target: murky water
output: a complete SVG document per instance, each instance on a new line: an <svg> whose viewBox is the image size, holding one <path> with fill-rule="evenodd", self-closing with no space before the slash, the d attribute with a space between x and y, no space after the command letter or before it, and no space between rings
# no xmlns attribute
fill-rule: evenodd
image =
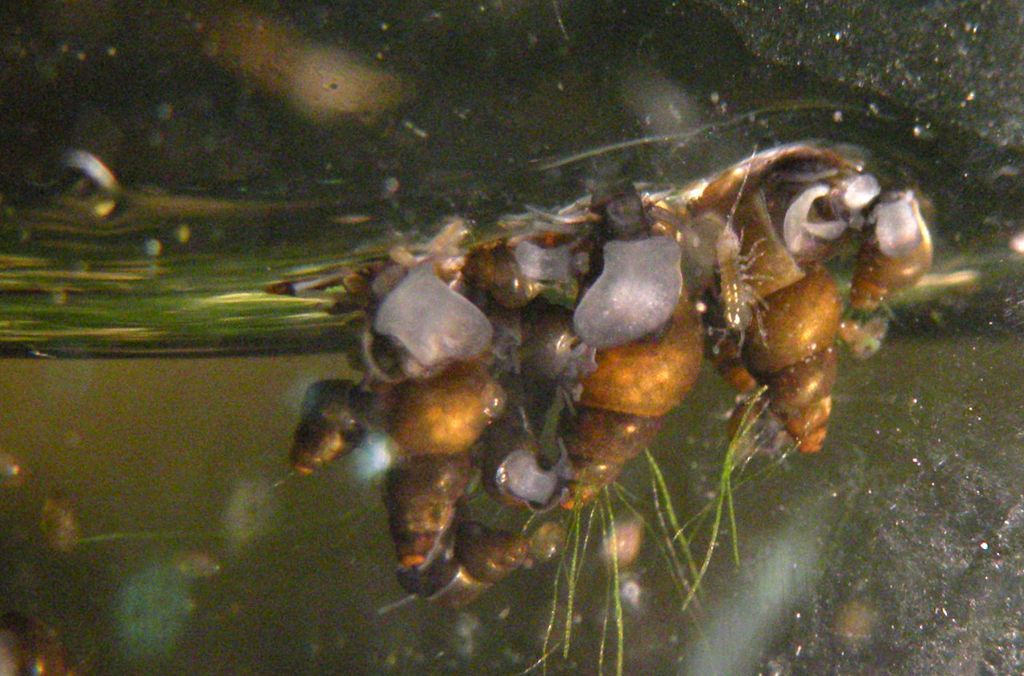
<svg viewBox="0 0 1024 676"><path fill-rule="evenodd" d="M1023 259L1010 245L1023 223L1018 157L891 105L748 57L726 24L707 10L645 5L631 11L580 3L458 4L441 10L422 3L302 6L288 15L257 5L225 11L204 3L171 3L140 12L101 2L61 9L43 2L1 12L17 29L5 34L3 74L19 94L3 102L0 243L0 344L7 354L0 388L0 461L21 467L16 481L0 473L0 608L35 616L57 629L79 671L93 673L521 672L542 660L550 671L615 671L617 635L608 567L598 554L599 515L576 591L571 647L564 658L564 600L553 610L559 561L517 573L462 611L416 602L381 612L401 597L373 453L360 452L311 477L290 477L286 457L307 385L353 372L354 330L314 300L269 296L262 289L281 278L363 260L398 242L423 242L451 214L473 218L479 238L496 235L500 215L569 203L596 182L624 177L656 186L680 185L772 145L807 138L851 145L879 175L916 186L930 208L938 276L893 304L892 330L881 352L864 362L843 353L830 433L823 454L752 466L735 492L738 567L731 561L732 535L724 530L698 598L685 612L658 537L650 470L637 458L620 480L652 527L635 561L619 571L626 673L928 672L953 663L986 673L1014 673L1024 662L1018 630L1024 610L1024 554L1019 531L1023 415L1016 394L1024 380L1018 336L1024 323ZM727 440L723 425L734 396L709 369L669 422L653 448L682 521L713 502ZM118 178L118 190L76 192L60 162L69 147L95 152ZM55 499L78 526L76 546L58 552L41 514ZM302 71L303 55L316 57L311 93L280 74ZM248 31L280 49L276 62L240 36ZM519 518L479 503L494 523ZM370 85L337 94L339 82Z"/></svg>

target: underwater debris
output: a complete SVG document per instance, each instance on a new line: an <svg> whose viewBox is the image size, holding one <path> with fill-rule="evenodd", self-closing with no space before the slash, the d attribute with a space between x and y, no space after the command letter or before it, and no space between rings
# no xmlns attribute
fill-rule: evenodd
<svg viewBox="0 0 1024 676"><path fill-rule="evenodd" d="M56 551L63 553L71 552L77 545L81 537L81 528L72 502L65 495L55 494L45 498L42 510L40 524L41 533L47 545Z"/></svg>

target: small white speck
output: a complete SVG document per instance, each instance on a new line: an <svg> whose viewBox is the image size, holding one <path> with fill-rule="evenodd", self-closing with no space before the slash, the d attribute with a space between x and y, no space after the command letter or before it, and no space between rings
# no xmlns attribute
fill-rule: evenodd
<svg viewBox="0 0 1024 676"><path fill-rule="evenodd" d="M980 544L980 548L984 551L987 551L989 547L987 542L983 542Z"/></svg>
<svg viewBox="0 0 1024 676"><path fill-rule="evenodd" d="M411 132L412 134L421 139L425 139L429 138L429 133L415 124L412 120L407 119L402 122L404 128Z"/></svg>

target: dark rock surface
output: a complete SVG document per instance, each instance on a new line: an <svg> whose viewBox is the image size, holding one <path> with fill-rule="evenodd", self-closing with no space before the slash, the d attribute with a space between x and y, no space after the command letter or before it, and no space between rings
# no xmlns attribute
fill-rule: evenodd
<svg viewBox="0 0 1024 676"><path fill-rule="evenodd" d="M844 2L809 1L803 2L708 0L730 19L752 52L783 65L806 67L828 80L836 80L883 95L930 118L956 124L1002 146L1024 146L1024 5L1017 0L848 0Z"/></svg>

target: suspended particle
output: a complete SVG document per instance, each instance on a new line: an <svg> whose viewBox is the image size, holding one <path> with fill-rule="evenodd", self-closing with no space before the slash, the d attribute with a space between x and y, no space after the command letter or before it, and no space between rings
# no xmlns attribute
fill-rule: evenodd
<svg viewBox="0 0 1024 676"><path fill-rule="evenodd" d="M177 643L194 607L188 593L188 581L169 565L155 564L128 577L119 592L114 612L120 651L132 658L149 658L169 655Z"/></svg>
<svg viewBox="0 0 1024 676"><path fill-rule="evenodd" d="M266 479L246 478L237 482L229 497L222 519L222 525L226 539L233 549L237 551L244 548L267 530L275 512L272 483Z"/></svg>
<svg viewBox="0 0 1024 676"><path fill-rule="evenodd" d="M614 529L610 529L603 541L602 550L602 556L607 562L615 561L619 569L627 568L634 563L642 548L644 537L644 526L638 519L631 518L624 520L615 520Z"/></svg>
<svg viewBox="0 0 1024 676"><path fill-rule="evenodd" d="M177 553L174 557L173 561L175 569L184 577L188 579L206 579L216 576L221 570L221 565L217 558L208 552L200 550L185 550Z"/></svg>
<svg viewBox="0 0 1024 676"><path fill-rule="evenodd" d="M528 552L530 562L534 564L543 563L552 559L563 549L566 533L564 526L554 521L550 521L543 524L534 532L529 541Z"/></svg>
<svg viewBox="0 0 1024 676"><path fill-rule="evenodd" d="M0 450L0 488L15 488L20 487L24 483L26 475L25 467L12 455L4 451Z"/></svg>
<svg viewBox="0 0 1024 676"><path fill-rule="evenodd" d="M42 534L47 545L58 552L67 553L74 549L80 539L81 529L71 501L66 497L59 495L54 495L46 498L43 505L40 525Z"/></svg>

